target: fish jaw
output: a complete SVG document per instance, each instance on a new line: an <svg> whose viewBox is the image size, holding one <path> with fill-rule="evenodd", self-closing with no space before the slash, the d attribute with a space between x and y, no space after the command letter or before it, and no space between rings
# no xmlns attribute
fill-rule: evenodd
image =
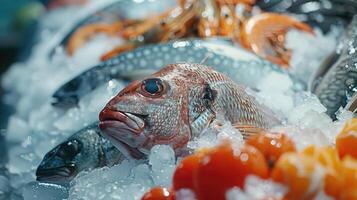
<svg viewBox="0 0 357 200"><path fill-rule="evenodd" d="M41 167L37 168L36 173L36 180L41 182L56 183L66 183L71 181L78 173L78 171L74 163L71 165L63 166L54 168L50 168L46 169L47 168Z"/></svg>
<svg viewBox="0 0 357 200"><path fill-rule="evenodd" d="M53 183L58 183L69 182L77 175L79 171L77 165L73 162L67 162L65 158L60 157L58 154L59 148L57 147L51 151L47 154L46 155L38 167L36 171L36 179L37 181Z"/></svg>
<svg viewBox="0 0 357 200"><path fill-rule="evenodd" d="M123 112L111 109L112 108L105 107L101 112L99 116L100 121L99 126L102 131L102 135L108 139L119 149L125 151L123 153L135 158L139 158L143 156L138 149L145 143L147 139L145 135L144 136L145 123L143 118L131 113Z"/></svg>

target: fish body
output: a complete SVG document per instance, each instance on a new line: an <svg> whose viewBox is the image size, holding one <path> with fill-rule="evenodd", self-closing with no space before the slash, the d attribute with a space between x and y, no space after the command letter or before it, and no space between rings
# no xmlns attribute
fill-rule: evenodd
<svg viewBox="0 0 357 200"><path fill-rule="evenodd" d="M312 91L317 95L321 102L327 109L327 113L333 118L340 107L345 107L354 94L357 90L357 17L355 17L347 29L345 35L342 39L335 55L339 55L337 61L330 67L322 78L320 83Z"/></svg>
<svg viewBox="0 0 357 200"><path fill-rule="evenodd" d="M206 66L198 64L181 63L168 65L156 73L141 81L135 81L130 84L111 100L101 112L99 117L100 121L99 125L103 135L111 141L117 147L128 151L129 155L135 157L134 153L140 152L145 153L149 151L151 147L157 144L164 144L171 145L175 150L178 155L186 151L186 143L196 137L216 119L221 119L229 121L236 127L255 127L263 129L268 129L280 123L274 114L266 107L258 103L255 98L246 93L244 86L238 85L231 79L225 75Z"/></svg>
<svg viewBox="0 0 357 200"><path fill-rule="evenodd" d="M272 70L282 73L287 73L287 72L272 64L259 58L255 55L240 48L234 47L226 41L220 40L182 40L159 44L140 47L130 52L127 52L93 67L79 75L65 84L56 91L53 96L54 100L53 105L59 107L71 107L76 105L81 97L87 94L102 84L112 79L116 79L133 80L150 75L164 66L168 64L181 62L202 63L211 66L215 69L229 76L237 83L246 85L250 87L255 87L254 82L250 77L252 76L258 79ZM237 75L244 73L241 77Z"/></svg>
<svg viewBox="0 0 357 200"><path fill-rule="evenodd" d="M37 180L45 182L70 182L80 171L92 169L105 166L111 166L121 162L125 157L107 140L102 137L97 123L95 123L87 127L86 127L74 134L65 141L55 147L45 155L36 171Z"/></svg>

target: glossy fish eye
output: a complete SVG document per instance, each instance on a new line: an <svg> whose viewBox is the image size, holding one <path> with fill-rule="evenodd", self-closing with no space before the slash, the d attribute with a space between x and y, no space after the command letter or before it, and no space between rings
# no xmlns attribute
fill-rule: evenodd
<svg viewBox="0 0 357 200"><path fill-rule="evenodd" d="M163 92L164 88L164 86L161 80L157 78L149 78L151 79L147 79L142 82L141 88L144 93L145 94L151 96L155 96L159 95Z"/></svg>
<svg viewBox="0 0 357 200"><path fill-rule="evenodd" d="M65 158L74 158L80 151L82 147L82 145L78 140L74 139L75 140L72 140L62 144L59 150L59 156Z"/></svg>

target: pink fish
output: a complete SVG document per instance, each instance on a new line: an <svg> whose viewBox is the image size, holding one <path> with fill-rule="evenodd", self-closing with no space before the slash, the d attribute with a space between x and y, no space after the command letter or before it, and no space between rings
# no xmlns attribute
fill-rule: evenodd
<svg viewBox="0 0 357 200"><path fill-rule="evenodd" d="M198 64L191 64L184 63L180 64L170 64L151 76L141 81L134 81L124 89L109 102L101 112L99 116L101 133L110 140L118 148L125 151L133 157L139 157L150 150L155 144L164 144L171 145L175 150L176 154L181 154L187 150L186 145L188 141L196 137L218 117L230 121L233 125L241 130L255 132L260 129L267 129L280 123L272 111L257 102L255 98L246 93L245 87L236 84L229 78L225 75L216 71L209 67Z"/></svg>

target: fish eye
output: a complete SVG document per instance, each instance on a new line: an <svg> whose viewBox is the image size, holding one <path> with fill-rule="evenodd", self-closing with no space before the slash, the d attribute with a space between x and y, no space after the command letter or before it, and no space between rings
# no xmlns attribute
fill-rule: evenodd
<svg viewBox="0 0 357 200"><path fill-rule="evenodd" d="M69 141L63 144L59 150L60 151L59 153L60 157L67 158L72 158L76 156L80 151L82 146L81 147L81 143L77 140L74 139L74 140Z"/></svg>
<svg viewBox="0 0 357 200"><path fill-rule="evenodd" d="M141 89L144 93L143 94L147 96L153 97L154 96L159 96L164 90L164 86L162 80L157 78L149 78L151 79L147 79L142 82Z"/></svg>

